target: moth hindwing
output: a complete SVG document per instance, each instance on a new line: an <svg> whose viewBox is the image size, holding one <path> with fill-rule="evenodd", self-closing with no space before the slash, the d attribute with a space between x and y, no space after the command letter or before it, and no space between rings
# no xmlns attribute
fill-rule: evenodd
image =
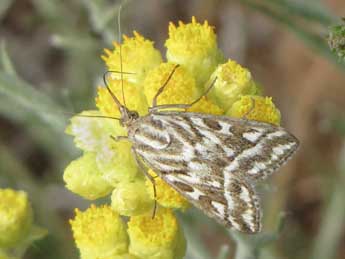
<svg viewBox="0 0 345 259"><path fill-rule="evenodd" d="M134 154L149 167L153 169L159 176L196 206L208 215L227 227L231 227L242 232L251 233L259 232L261 228L261 213L259 201L252 184L265 178L282 165L294 152L298 146L298 140L284 129L267 123L205 114L183 112L161 111L152 111L147 116L137 117L127 124L128 138L133 144Z"/></svg>

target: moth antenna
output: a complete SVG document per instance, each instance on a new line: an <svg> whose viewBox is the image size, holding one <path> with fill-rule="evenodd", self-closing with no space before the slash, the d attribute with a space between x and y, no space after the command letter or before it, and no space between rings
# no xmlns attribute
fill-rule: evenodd
<svg viewBox="0 0 345 259"><path fill-rule="evenodd" d="M191 103L190 102L189 106L192 106L201 100L203 97L208 95L208 94L214 86L217 80L217 77L215 77L204 93L201 95L195 100Z"/></svg>
<svg viewBox="0 0 345 259"><path fill-rule="evenodd" d="M121 81L122 97L124 106L126 107L126 105L124 93L124 88L123 75L123 71L122 54L122 39L121 22L121 13L122 7L126 2L126 0L125 0L120 4L118 14L118 36L119 46L120 64Z"/></svg>
<svg viewBox="0 0 345 259"><path fill-rule="evenodd" d="M124 109L122 108L123 106L112 91L109 86L106 79L107 72L106 71L103 75L103 80L107 90L112 97L112 98L118 107L120 111L120 112Z"/></svg>
<svg viewBox="0 0 345 259"><path fill-rule="evenodd" d="M113 70L109 70L105 72L106 74L109 73L116 73L129 74L127 75L133 74L133 75L137 73L131 72L126 72L122 71L124 72Z"/></svg>
<svg viewBox="0 0 345 259"><path fill-rule="evenodd" d="M113 70L109 70L107 71L103 74L103 80L106 87L108 91L116 103L119 108L120 109L121 109L120 107L122 106L117 98L114 93L113 94L107 82L106 77L107 79L107 74L110 73L120 73L122 78L123 76L123 74L136 74L132 72L126 72ZM122 83L122 87L123 86L123 82L121 79Z"/></svg>
<svg viewBox="0 0 345 259"><path fill-rule="evenodd" d="M72 116L82 117L95 118L104 118L109 119L120 120L120 118L110 116L96 115L84 115L73 113L66 112L62 112L62 114Z"/></svg>

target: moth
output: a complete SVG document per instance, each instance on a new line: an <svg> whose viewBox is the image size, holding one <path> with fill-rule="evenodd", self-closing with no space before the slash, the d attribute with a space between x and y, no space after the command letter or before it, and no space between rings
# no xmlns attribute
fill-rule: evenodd
<svg viewBox="0 0 345 259"><path fill-rule="evenodd" d="M158 174L161 178L203 212L223 225L247 233L258 233L261 228L261 212L259 200L254 188L255 183L264 179L272 173L288 160L296 150L298 146L298 139L283 128L266 123L229 117L181 111L190 107L199 101L203 96L207 95L217 79L212 82L206 92L191 104L175 104L157 105L157 98L164 90L178 65L177 65L171 73L165 83L158 91L154 97L148 114L142 117L135 111L130 110L118 100L107 85L106 86L121 114L120 123L127 130L128 136L120 136L115 139L127 138L132 144L132 151L141 170L154 182L154 178L146 172L147 166Z"/></svg>

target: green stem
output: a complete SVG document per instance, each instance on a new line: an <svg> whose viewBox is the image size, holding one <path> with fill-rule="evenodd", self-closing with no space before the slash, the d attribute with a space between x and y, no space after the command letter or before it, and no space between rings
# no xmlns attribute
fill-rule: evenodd
<svg viewBox="0 0 345 259"><path fill-rule="evenodd" d="M237 242L237 247L234 259L258 259L259 257L259 252L256 248L251 246L246 243L241 241L242 242Z"/></svg>
<svg viewBox="0 0 345 259"><path fill-rule="evenodd" d="M47 96L41 92L37 90L32 86L16 77L0 71L0 94L2 94L13 101L13 103L16 103L34 113L47 123L53 128L59 131L63 131L66 125L66 121L62 113L63 109L55 103Z"/></svg>
<svg viewBox="0 0 345 259"><path fill-rule="evenodd" d="M335 22L335 20L329 12L325 11L326 7L321 5L320 3L311 2L306 3L287 0L262 0L267 2L271 5L284 11L289 13L291 15L298 16L303 19L308 20L312 22L317 22L325 26L329 26L331 24Z"/></svg>
<svg viewBox="0 0 345 259"><path fill-rule="evenodd" d="M345 201L344 203L345 195L345 166L344 162L345 152L345 140L343 144L343 149L339 157L340 165L340 179L335 182L332 194L329 202L327 203L324 215L323 216L320 228L314 244L314 248L312 254L310 258L317 259L330 258L334 258L337 248L340 243L341 237L343 233L345 226Z"/></svg>
<svg viewBox="0 0 345 259"><path fill-rule="evenodd" d="M280 10L280 12L262 4L262 2L258 2L254 0L240 0L241 2L254 9L259 11L278 22L285 26L299 38L303 41L309 46L330 60L334 63L344 69L344 65L340 64L337 57L330 50L325 39L320 35L319 35L314 32L310 31L309 27L304 28L296 22L296 19L290 15L286 10Z"/></svg>
<svg viewBox="0 0 345 259"><path fill-rule="evenodd" d="M217 259L226 259L228 258L230 253L230 249L228 245L223 245L220 249L219 253L217 257Z"/></svg>

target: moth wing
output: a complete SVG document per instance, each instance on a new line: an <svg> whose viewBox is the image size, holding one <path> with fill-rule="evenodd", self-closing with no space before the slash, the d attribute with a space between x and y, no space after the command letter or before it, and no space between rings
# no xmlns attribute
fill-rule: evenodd
<svg viewBox="0 0 345 259"><path fill-rule="evenodd" d="M192 177L188 177L188 171L184 174L178 173L161 174L161 176L164 180L192 203L196 207L200 209L210 217L213 218L221 224L227 227L231 227L241 232L252 234L259 232L261 229L261 213L259 200L252 185L243 179L234 175L229 175L224 179L208 177L210 181L206 181L203 183L196 184Z"/></svg>
<svg viewBox="0 0 345 259"><path fill-rule="evenodd" d="M262 179L279 167L288 159L297 148L298 142L296 138L280 127L265 123L221 116L214 116L205 114L189 113L163 112L165 113L153 114L143 118L133 132L134 149L144 162L197 207L216 220L225 225L247 233L257 233L260 229L260 205L251 182Z"/></svg>
<svg viewBox="0 0 345 259"><path fill-rule="evenodd" d="M255 181L264 179L275 171L285 163L297 149L299 144L299 140L283 128L267 123L223 116L215 116L203 114L184 113L186 114L177 114L175 119L183 118L190 126L198 140L198 145L205 148L208 151L199 153L201 160L218 161L223 160L227 165L226 172L233 174L240 174L244 177Z"/></svg>

